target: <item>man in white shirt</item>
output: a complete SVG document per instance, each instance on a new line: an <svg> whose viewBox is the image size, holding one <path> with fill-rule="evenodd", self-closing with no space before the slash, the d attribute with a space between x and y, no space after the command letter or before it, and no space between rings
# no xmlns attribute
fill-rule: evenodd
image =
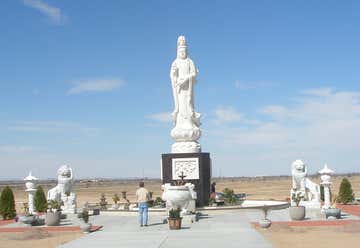
<svg viewBox="0 0 360 248"><path fill-rule="evenodd" d="M144 182L140 182L139 184L139 188L136 192L136 197L138 205L139 211L139 222L141 227L144 226L148 226L148 201L150 200L150 196L149 191L145 188L144 187Z"/></svg>

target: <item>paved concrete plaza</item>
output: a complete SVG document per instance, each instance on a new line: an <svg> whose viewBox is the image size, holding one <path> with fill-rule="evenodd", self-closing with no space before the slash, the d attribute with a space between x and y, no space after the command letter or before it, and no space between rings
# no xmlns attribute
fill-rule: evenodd
<svg viewBox="0 0 360 248"><path fill-rule="evenodd" d="M121 247L144 247L148 248L157 247L167 247L171 248L182 247L197 247L201 246L209 248L214 247L224 247L261 248L269 248L273 246L261 236L256 230L252 228L249 222L261 217L260 211L252 212L241 210L233 211L214 211L204 212L199 221L192 224L188 219L186 219L182 230L168 230L168 224L163 224L164 215L157 213L151 213L149 227L139 227L136 214L132 216L108 215L103 215L91 217L90 221L95 224L104 226L103 230L89 234L77 240L61 246L62 248Z"/></svg>

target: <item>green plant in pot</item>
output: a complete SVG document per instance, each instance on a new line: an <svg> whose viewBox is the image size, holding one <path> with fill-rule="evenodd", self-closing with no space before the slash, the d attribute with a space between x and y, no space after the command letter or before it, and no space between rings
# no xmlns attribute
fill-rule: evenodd
<svg viewBox="0 0 360 248"><path fill-rule="evenodd" d="M23 203L23 207L22 207L24 215L20 216L19 218L19 222L20 222L27 225L32 225L35 221L35 216L32 214L30 214L29 209L28 203Z"/></svg>
<svg viewBox="0 0 360 248"><path fill-rule="evenodd" d="M294 204L295 202L295 206L290 206L289 210L290 218L293 220L303 220L305 217L305 207L303 206L299 206L300 203L302 199L304 199L305 196L303 192L301 191L292 190L292 200Z"/></svg>
<svg viewBox="0 0 360 248"><path fill-rule="evenodd" d="M119 198L118 194L114 194L114 196L112 198L114 202L114 205L112 206L113 210L114 208L115 210L119 208L119 206L118 202L120 201L120 196Z"/></svg>
<svg viewBox="0 0 360 248"><path fill-rule="evenodd" d="M223 191L225 204L228 205L235 205L237 203L237 199L234 193L234 190L227 188L226 187Z"/></svg>
<svg viewBox="0 0 360 248"><path fill-rule="evenodd" d="M170 230L176 230L181 229L181 223L182 219L180 215L180 208L175 208L177 209L170 209L169 214L168 221Z"/></svg>
<svg viewBox="0 0 360 248"><path fill-rule="evenodd" d="M45 194L43 188L40 186L38 186L36 190L34 198L34 202L35 210L38 212L46 212L47 208L47 202Z"/></svg>
<svg viewBox="0 0 360 248"><path fill-rule="evenodd" d="M343 178L341 182L338 195L337 200L338 203L347 204L352 203L354 200L355 199L354 194L352 188L352 186L350 182L347 178Z"/></svg>
<svg viewBox="0 0 360 248"><path fill-rule="evenodd" d="M49 201L48 202L48 210L45 215L45 224L48 226L56 226L60 224L61 214L61 203L55 200L51 200Z"/></svg>
<svg viewBox="0 0 360 248"><path fill-rule="evenodd" d="M80 224L80 226L81 230L85 233L89 233L91 229L92 225L92 224L88 222L89 220L89 213L87 208L84 208L81 214L81 218L83 219L83 223Z"/></svg>
<svg viewBox="0 0 360 248"><path fill-rule="evenodd" d="M154 199L153 207L158 207L156 208L165 207L165 201L163 201L161 197L156 197L155 201Z"/></svg>
<svg viewBox="0 0 360 248"><path fill-rule="evenodd" d="M2 191L0 197L0 215L1 215L3 219L12 219L16 216L16 212L14 196L12 189L8 186L6 186Z"/></svg>
<svg viewBox="0 0 360 248"><path fill-rule="evenodd" d="M107 208L107 203L106 198L104 193L102 193L101 196L99 204L100 205L100 209L102 210L106 210Z"/></svg>

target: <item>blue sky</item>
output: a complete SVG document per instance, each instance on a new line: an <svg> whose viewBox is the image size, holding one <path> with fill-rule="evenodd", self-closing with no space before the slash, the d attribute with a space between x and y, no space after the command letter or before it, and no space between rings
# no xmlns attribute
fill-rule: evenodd
<svg viewBox="0 0 360 248"><path fill-rule="evenodd" d="M359 172L360 126L360 31L360 3L356 1L270 1L137 1L6 0L0 3L0 55L0 168L10 168L0 175L0 179L24 177L30 169L39 178L55 177L56 169L65 162L75 169L76 177L160 177L160 154L170 151L172 141L169 134L172 127L168 115L172 110L172 94L169 77L170 65L176 54L176 40L179 35L185 35L188 41L190 54L200 72L195 90L195 109L203 115L202 122L203 135L200 141L203 150L212 154L214 176L243 176L289 174L291 161L302 158L308 165L310 173L320 170L325 162L337 172Z"/></svg>

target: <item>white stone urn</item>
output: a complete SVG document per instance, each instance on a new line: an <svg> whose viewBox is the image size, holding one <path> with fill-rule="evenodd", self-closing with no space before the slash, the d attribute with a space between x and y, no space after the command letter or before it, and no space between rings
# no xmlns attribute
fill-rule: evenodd
<svg viewBox="0 0 360 248"><path fill-rule="evenodd" d="M166 202L166 206L167 210L180 208L181 209L181 213L185 214L189 212L192 212L192 210L188 209L190 202L191 201L196 199L196 193L194 190L194 185L190 183L186 183L185 185L173 186L170 184L165 184L162 186L163 190L162 199Z"/></svg>

